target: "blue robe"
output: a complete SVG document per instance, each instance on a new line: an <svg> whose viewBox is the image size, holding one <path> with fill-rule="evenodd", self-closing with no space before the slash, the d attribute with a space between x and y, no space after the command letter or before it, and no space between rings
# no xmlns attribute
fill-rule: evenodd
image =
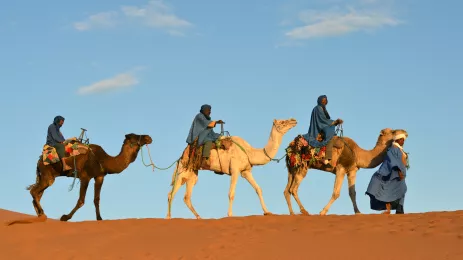
<svg viewBox="0 0 463 260"><path fill-rule="evenodd" d="M58 143L63 142L66 140L60 131L61 126L59 124L60 120L64 120L64 118L60 116L55 117L55 118L53 123L49 125L47 133L46 145L53 146Z"/></svg>
<svg viewBox="0 0 463 260"><path fill-rule="evenodd" d="M318 104L313 108L311 116L309 129L307 134L303 135L303 136L308 142L310 146L315 147L321 147L326 146L329 141L335 136L335 126L331 124L335 121L329 118L329 114L324 112L323 105L321 102L322 98L327 97L323 95L318 98L317 102ZM321 143L317 139L318 134L322 131L325 133L325 138Z"/></svg>
<svg viewBox="0 0 463 260"><path fill-rule="evenodd" d="M202 113L198 113L195 117L190 128L190 129L186 142L191 145L198 136L198 141L197 145L199 146L203 144L207 141L216 141L220 136L220 134L214 132L212 128L208 128L208 125L213 121L209 119Z"/></svg>
<svg viewBox="0 0 463 260"><path fill-rule="evenodd" d="M388 150L384 161L378 170L373 174L366 192L366 194L370 196L370 206L372 210L385 210L386 208L385 203L391 203L392 209L396 209L398 207L403 207L407 188L405 180L400 180L399 173L399 169L405 177L406 175L406 165L403 164L402 159L403 154L401 149L393 145Z"/></svg>

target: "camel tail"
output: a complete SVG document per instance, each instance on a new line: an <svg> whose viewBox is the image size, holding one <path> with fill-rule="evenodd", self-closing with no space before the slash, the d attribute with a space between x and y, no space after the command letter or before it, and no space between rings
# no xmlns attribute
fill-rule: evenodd
<svg viewBox="0 0 463 260"><path fill-rule="evenodd" d="M26 187L26 190L30 190L36 185L40 182L40 177L41 175L38 167L37 165L36 172L36 181L35 183L30 185Z"/></svg>
<svg viewBox="0 0 463 260"><path fill-rule="evenodd" d="M26 224L37 223L44 222L47 220L47 216L46 215L42 215L38 217L27 218L18 220L17 220L6 222L5 225L10 226L16 224Z"/></svg>

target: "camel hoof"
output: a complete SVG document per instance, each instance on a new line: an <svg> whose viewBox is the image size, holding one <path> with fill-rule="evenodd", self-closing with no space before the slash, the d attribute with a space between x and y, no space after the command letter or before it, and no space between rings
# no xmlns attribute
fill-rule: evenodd
<svg viewBox="0 0 463 260"><path fill-rule="evenodd" d="M171 216L166 216L165 220L166 219L171 219Z"/></svg>
<svg viewBox="0 0 463 260"><path fill-rule="evenodd" d="M362 215L362 213L360 212L355 212L355 215Z"/></svg>
<svg viewBox="0 0 463 260"><path fill-rule="evenodd" d="M265 211L264 216L270 216L274 215L274 214L270 212L266 212Z"/></svg>
<svg viewBox="0 0 463 260"><path fill-rule="evenodd" d="M302 209L301 212L302 216L303 215L309 216L310 215L309 212L304 209Z"/></svg>
<svg viewBox="0 0 463 260"><path fill-rule="evenodd" d="M326 215L327 212L323 210L323 211L320 212L320 215Z"/></svg>
<svg viewBox="0 0 463 260"><path fill-rule="evenodd" d="M197 217L196 215L196 219L200 219L202 218L198 215Z"/></svg>
<svg viewBox="0 0 463 260"><path fill-rule="evenodd" d="M97 217L97 219L96 217L97 221L102 221L103 220L102 217Z"/></svg>
<svg viewBox="0 0 463 260"><path fill-rule="evenodd" d="M294 212L290 212L289 215L294 216L296 214Z"/></svg>
<svg viewBox="0 0 463 260"><path fill-rule="evenodd" d="M62 215L60 219L60 221L67 221L72 218L67 215Z"/></svg>

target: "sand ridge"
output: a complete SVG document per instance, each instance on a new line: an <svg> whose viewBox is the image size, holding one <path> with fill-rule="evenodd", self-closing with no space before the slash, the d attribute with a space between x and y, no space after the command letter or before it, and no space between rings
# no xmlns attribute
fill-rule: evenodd
<svg viewBox="0 0 463 260"><path fill-rule="evenodd" d="M24 224L9 226L0 225L0 259L190 259L373 259L463 259L463 211L396 215L348 215L302 216L277 215L273 216L254 216L199 220L193 219L133 219L73 222L48 221L44 223ZM0 215L0 219L5 219L3 210Z"/></svg>

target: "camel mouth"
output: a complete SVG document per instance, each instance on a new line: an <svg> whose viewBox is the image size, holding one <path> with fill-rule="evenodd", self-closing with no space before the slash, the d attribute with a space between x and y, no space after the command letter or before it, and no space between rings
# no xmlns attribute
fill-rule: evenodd
<svg viewBox="0 0 463 260"><path fill-rule="evenodd" d="M145 144L152 144L152 138L149 136L145 136L144 138Z"/></svg>

